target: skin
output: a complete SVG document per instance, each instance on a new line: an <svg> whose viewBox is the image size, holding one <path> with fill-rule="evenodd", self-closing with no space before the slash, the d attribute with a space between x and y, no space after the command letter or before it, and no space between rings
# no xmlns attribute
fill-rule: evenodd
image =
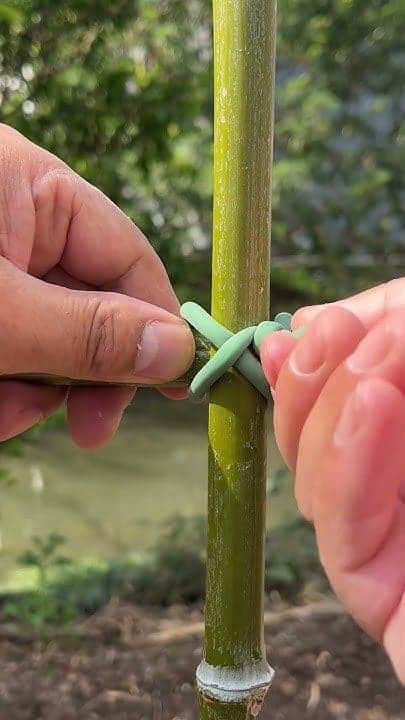
<svg viewBox="0 0 405 720"><path fill-rule="evenodd" d="M283 332L270 335L261 346L261 358L265 374L274 392L275 403L274 414L276 439L286 462L295 474L295 493L300 510L314 525L321 559L333 587L346 608L367 632L384 645L400 681L405 684L405 504L405 277L335 304L300 309L295 315L292 327L306 326L305 334L298 340Z"/></svg>
<svg viewBox="0 0 405 720"><path fill-rule="evenodd" d="M405 536L405 279L400 279L329 307L302 308L294 317L293 327L306 326L306 333L298 340L283 330L268 337L261 346L261 361L275 398L275 433L281 452L296 476L296 497L302 513L314 524L321 559L338 597L366 631L384 645L400 680L405 684L405 567L403 562ZM142 233L99 191L84 181L58 159L35 145L7 126L0 125L0 283L3 301L0 306L0 371L7 374L36 372L119 383L168 381L182 374L192 362L195 344L187 326L178 316L179 306L163 266ZM95 448L111 438L135 392L124 387L57 389L6 381L0 383L0 441L15 436L51 414L65 401L71 438L81 447ZM180 399L185 393L177 389L168 395Z"/></svg>
<svg viewBox="0 0 405 720"><path fill-rule="evenodd" d="M162 263L139 229L104 195L77 175L59 159L33 144L8 126L0 125L0 284L2 295L0 307L0 371L5 374L43 372L78 378L132 383L165 382L182 374L191 363L194 353L194 341L186 324L178 317L179 305ZM133 398L134 390L126 388L75 388L69 391L5 381L0 384L0 441L20 433L53 413L65 401L69 427L73 440L81 447L94 448L109 440L116 431L124 410ZM185 393L177 390L168 395L175 398L183 397Z"/></svg>

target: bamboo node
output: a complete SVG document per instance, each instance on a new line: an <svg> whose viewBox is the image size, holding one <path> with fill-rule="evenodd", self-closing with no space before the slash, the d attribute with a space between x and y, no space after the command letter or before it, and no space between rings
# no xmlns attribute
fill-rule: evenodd
<svg viewBox="0 0 405 720"><path fill-rule="evenodd" d="M195 376L190 385L189 392L190 398L199 401L204 399L212 385L216 382L227 372L234 367L267 399L271 397L270 389L258 359L261 343L269 333L281 330L291 331L291 315L285 312L279 313L273 321L265 321L256 326L245 328L234 334L209 315L201 306L193 302L186 302L181 309L181 316L205 338L217 351L214 355Z"/></svg>
<svg viewBox="0 0 405 720"><path fill-rule="evenodd" d="M262 660L249 666L237 668L233 667L216 667L203 660L197 668L196 677L198 690L204 695L223 703L240 703L249 701L251 715L258 714L263 701L274 675L274 671L266 661Z"/></svg>

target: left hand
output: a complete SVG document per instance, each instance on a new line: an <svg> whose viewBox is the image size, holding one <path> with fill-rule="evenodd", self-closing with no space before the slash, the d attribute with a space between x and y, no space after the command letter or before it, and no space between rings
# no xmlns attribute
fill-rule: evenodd
<svg viewBox="0 0 405 720"><path fill-rule="evenodd" d="M73 440L82 447L97 447L112 437L135 392L124 385L157 379L161 384L180 376L191 363L194 353L193 337L187 325L179 317L179 304L162 263L140 230L102 193L77 175L59 159L33 144L10 127L0 124L0 372L7 375L45 373L96 381L116 382L120 387L73 387L67 397L68 424ZM3 380L0 385L0 441L14 436L55 411L66 400L66 389Z"/></svg>

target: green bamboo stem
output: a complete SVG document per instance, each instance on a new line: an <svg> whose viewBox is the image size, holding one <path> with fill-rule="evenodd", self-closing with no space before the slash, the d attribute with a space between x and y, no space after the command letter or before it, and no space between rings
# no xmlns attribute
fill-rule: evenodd
<svg viewBox="0 0 405 720"><path fill-rule="evenodd" d="M266 481L266 403L259 393L236 373L230 373L212 389L209 416L209 473L206 626L204 658L197 671L197 680L201 720L247 720L258 715L273 673L266 662L263 633L264 546ZM275 29L275 0L213 0L214 18L215 104L213 278L212 303L213 316L233 332L258 323L268 316L271 212L271 177L274 91Z"/></svg>

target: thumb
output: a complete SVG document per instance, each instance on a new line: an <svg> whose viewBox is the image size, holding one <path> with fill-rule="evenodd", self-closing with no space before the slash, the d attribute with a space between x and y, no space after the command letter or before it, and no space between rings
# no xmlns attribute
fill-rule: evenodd
<svg viewBox="0 0 405 720"><path fill-rule="evenodd" d="M194 340L189 328L181 319L154 305L115 293L72 290L49 284L28 275L3 260L0 265L0 282L4 293L0 309L0 374L41 373L86 380L115 382L125 384L159 384L178 378L191 364L194 354Z"/></svg>

